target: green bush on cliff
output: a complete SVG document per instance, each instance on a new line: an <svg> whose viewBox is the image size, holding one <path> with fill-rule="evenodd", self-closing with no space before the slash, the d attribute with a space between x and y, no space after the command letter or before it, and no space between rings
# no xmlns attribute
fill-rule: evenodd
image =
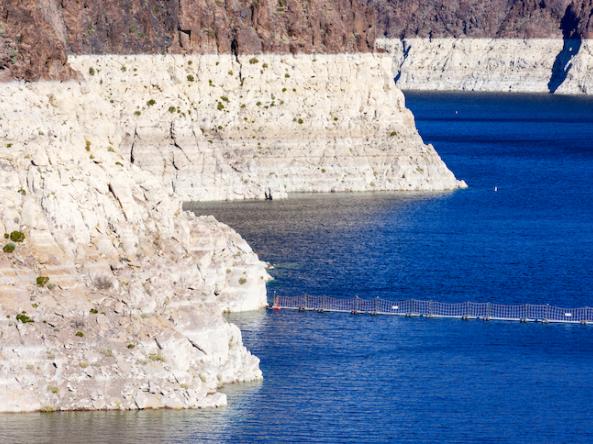
<svg viewBox="0 0 593 444"><path fill-rule="evenodd" d="M171 106L168 108L168 112L171 113L175 113L177 110L177 108L173 106Z"/></svg>
<svg viewBox="0 0 593 444"><path fill-rule="evenodd" d="M25 311L22 312L16 315L16 320L24 324L28 323L32 323L35 321L27 315Z"/></svg>
<svg viewBox="0 0 593 444"><path fill-rule="evenodd" d="M225 107L223 103L222 102L218 102L217 105L217 109L220 111L224 109Z"/></svg>
<svg viewBox="0 0 593 444"><path fill-rule="evenodd" d="M5 253L11 253L15 251L16 245L13 243L9 243L5 245L4 244L3 251Z"/></svg>
<svg viewBox="0 0 593 444"><path fill-rule="evenodd" d="M9 239L10 237L9 233L4 233L4 237L5 239Z"/></svg>
<svg viewBox="0 0 593 444"><path fill-rule="evenodd" d="M80 337L84 337L84 333L81 331L77 331L75 334L75 336Z"/></svg>
<svg viewBox="0 0 593 444"><path fill-rule="evenodd" d="M188 74L187 76L187 80L190 82L194 82L195 80L194 76L192 74Z"/></svg>
<svg viewBox="0 0 593 444"><path fill-rule="evenodd" d="M25 239L25 235L23 232L19 231L12 231L9 236L11 241L19 243L24 241Z"/></svg>
<svg viewBox="0 0 593 444"><path fill-rule="evenodd" d="M94 76L96 72L94 68L95 67L89 67L89 71L88 69L89 75Z"/></svg>
<svg viewBox="0 0 593 444"><path fill-rule="evenodd" d="M251 64L255 64L259 63L259 60L255 57L254 57L250 59L249 62Z"/></svg>
<svg viewBox="0 0 593 444"><path fill-rule="evenodd" d="M244 285L247 281L248 280L244 277L240 277L242 278L239 278L239 283L240 285Z"/></svg>
<svg viewBox="0 0 593 444"><path fill-rule="evenodd" d="M165 358L159 353L152 353L148 355L148 357L151 361L158 362L164 362L165 360Z"/></svg>
<svg viewBox="0 0 593 444"><path fill-rule="evenodd" d="M153 106L157 103L156 102L154 99L150 99L147 101L147 105L149 106Z"/></svg>
<svg viewBox="0 0 593 444"><path fill-rule="evenodd" d="M49 280L49 277L45 276L38 276L36 279L36 285L39 287L44 287L48 284Z"/></svg>

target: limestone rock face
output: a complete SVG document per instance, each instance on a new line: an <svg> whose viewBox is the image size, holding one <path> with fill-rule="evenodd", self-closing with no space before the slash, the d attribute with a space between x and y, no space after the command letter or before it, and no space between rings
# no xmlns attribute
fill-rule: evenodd
<svg viewBox="0 0 593 444"><path fill-rule="evenodd" d="M258 360L243 347L239 330L222 319L222 312L258 309L266 304L265 283L269 278L264 265L235 231L213 219L182 212L181 200L201 200L282 197L291 191L440 190L462 187L431 147L422 143L402 96L390 77L391 58L366 55L328 56L158 56L78 56L71 62L85 77L81 82L8 82L0 90L0 234L6 233L0 260L0 411L203 407L225 404L225 398L217 390L226 383L261 379Z"/></svg>
<svg viewBox="0 0 593 444"><path fill-rule="evenodd" d="M531 93L588 94L593 93L593 79L590 68L593 64L591 57L592 40L534 39L484 39L452 38L416 39L381 39L377 41L377 46L393 54L396 83L398 87L407 90L444 91L521 92Z"/></svg>
<svg viewBox="0 0 593 444"><path fill-rule="evenodd" d="M222 311L257 309L266 304L265 283L268 278L265 266L237 233L210 217L197 217L181 210L181 202L162 185L161 179L137 167L120 154L121 126L111 113L110 103L92 94L84 83L7 83L0 92L0 201L0 233L7 233L0 256L0 411L95 409L175 408L223 405L227 401L217 390L225 383L262 379L257 360L242 345L240 330L224 321ZM10 239L10 232L24 232L24 242L15 235Z"/></svg>
<svg viewBox="0 0 593 444"><path fill-rule="evenodd" d="M222 56L79 56L70 58L73 66L86 76L87 96L96 110L95 102L99 96L105 105L103 112L108 121L120 122L118 151L126 160L160 178L167 187L183 200L219 200L263 198L270 193L276 199L292 192L367 191L377 190L449 190L463 186L446 167L433 148L423 143L414 125L413 115L405 108L403 94L393 86L390 57L367 54L343 55L267 55L238 57Z"/></svg>

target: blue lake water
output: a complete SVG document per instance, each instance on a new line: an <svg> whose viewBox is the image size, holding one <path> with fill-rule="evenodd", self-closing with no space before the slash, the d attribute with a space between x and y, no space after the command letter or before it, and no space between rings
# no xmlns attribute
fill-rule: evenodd
<svg viewBox="0 0 593 444"><path fill-rule="evenodd" d="M293 195L288 201L203 204L194 207L198 214L213 214L237 229L263 258L274 265L269 291L292 295L307 293L347 297L419 298L446 301L486 301L504 303L548 303L564 306L593 305L593 100L565 97L514 95L407 94L407 98L425 142L433 143L450 168L470 185L469 190L440 194ZM593 326L529 324L280 312L259 312L231 316L242 330L246 344L260 359L265 378L263 384L228 386L229 406L221 410L14 415L0 415L0 432L11 441L32 442L280 442L593 442Z"/></svg>

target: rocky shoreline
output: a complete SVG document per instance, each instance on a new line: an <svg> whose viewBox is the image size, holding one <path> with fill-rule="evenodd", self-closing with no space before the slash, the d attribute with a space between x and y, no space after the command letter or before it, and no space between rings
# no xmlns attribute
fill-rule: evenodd
<svg viewBox="0 0 593 444"><path fill-rule="evenodd" d="M423 144L400 91L393 85L390 56L348 54L308 56L85 56L71 57L70 63L80 74L76 82L7 82L0 88L0 172L0 232L7 235L0 256L0 411L172 408L223 406L227 400L219 390L224 384L262 379L258 360L244 348L239 330L222 318L222 312L259 309L266 304L266 282L269 278L264 265L236 232L210 217L198 217L182 210L182 201L283 197L291 191L452 190L466 185L454 177L431 146Z"/></svg>

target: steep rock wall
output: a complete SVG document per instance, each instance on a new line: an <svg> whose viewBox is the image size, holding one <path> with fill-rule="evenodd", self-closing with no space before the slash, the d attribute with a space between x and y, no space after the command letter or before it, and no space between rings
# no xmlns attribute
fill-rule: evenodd
<svg viewBox="0 0 593 444"><path fill-rule="evenodd" d="M366 191L373 190L447 190L463 186L446 167L432 147L423 143L415 128L412 115L405 107L403 95L393 86L390 57L358 54L305 56L273 55L235 57L223 56L73 56L71 64L86 77L87 98L92 102L100 98L105 105L105 119L120 122L117 145L122 156L158 177L182 200L212 200L260 198L271 192L273 197L284 197L291 192Z"/></svg>
<svg viewBox="0 0 593 444"><path fill-rule="evenodd" d="M377 45L393 54L396 85L404 90L447 91L522 92L572 94L590 94L593 89L593 80L589 74L591 41L574 39L460 39L446 38L442 39L379 39Z"/></svg>
<svg viewBox="0 0 593 444"><path fill-rule="evenodd" d="M0 258L0 411L206 407L225 404L226 398L218 390L224 383L262 379L257 360L243 347L239 330L222 319L222 311L254 309L266 304L265 283L268 278L265 267L237 233L212 218L181 212L181 202L164 188L160 179L130 163L119 151L120 121L111 118L110 103L92 96L84 83L37 82L33 84L6 83L0 91L0 233L6 233ZM13 233L23 232L24 242Z"/></svg>
<svg viewBox="0 0 593 444"><path fill-rule="evenodd" d="M3 0L0 4L0 78L18 78L31 80L41 78L68 78L73 75L64 64L68 54L241 53L336 53L373 51L376 37L398 38L563 38L567 19L573 26L576 37L585 38L593 37L593 0L490 0L382 0L360 1L241 0L223 2L212 0L107 0L88 2L76 0Z"/></svg>
<svg viewBox="0 0 593 444"><path fill-rule="evenodd" d="M290 191L409 189L440 190L462 187L431 147L423 144L415 128L413 120L391 78L391 58L368 55L320 56L80 56L72 59L82 81L58 82L6 82L0 90L0 233L7 233L0 258L0 411L206 407L225 404L226 398L217 390L225 383L261 379L258 360L243 347L239 330L222 319L222 312L255 309L265 305L266 267L234 231L212 219L181 212L181 199L227 199L286 195Z"/></svg>

